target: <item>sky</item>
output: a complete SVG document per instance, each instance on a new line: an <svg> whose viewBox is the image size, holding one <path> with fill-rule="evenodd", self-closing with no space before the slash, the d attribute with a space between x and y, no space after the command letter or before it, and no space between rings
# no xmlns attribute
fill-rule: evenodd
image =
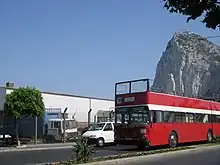
<svg viewBox="0 0 220 165"><path fill-rule="evenodd" d="M34 1L26 0L0 0L0 85L4 86L7 81L14 82L16 86L25 86L29 85L37 87L42 91L46 91L107 98L114 98L114 84L119 81L143 78L154 78L157 64L168 42L172 37L174 33L184 29L190 30L203 36L210 36L219 35L219 30L211 30L206 28L199 20L187 23L185 17L175 14L169 14L163 6L162 0L87 0L38 0ZM220 45L220 38L210 40Z"/></svg>

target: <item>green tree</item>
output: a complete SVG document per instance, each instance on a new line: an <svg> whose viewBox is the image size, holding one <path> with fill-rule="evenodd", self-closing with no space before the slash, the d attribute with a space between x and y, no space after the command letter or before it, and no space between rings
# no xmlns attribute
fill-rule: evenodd
<svg viewBox="0 0 220 165"><path fill-rule="evenodd" d="M16 137L19 145L19 136L18 132L19 124L19 119L21 119L21 117L28 116L32 116L43 117L44 113L45 106L44 105L43 98L40 91L38 89L30 87L19 87L21 88L14 89L11 93L6 95L5 102L5 109L8 114L15 117L16 121L16 125L15 129Z"/></svg>
<svg viewBox="0 0 220 165"><path fill-rule="evenodd" d="M195 20L203 16L202 23L204 23L207 28L216 29L217 27L220 28L220 0L162 0L165 2L164 7L171 13L178 13L182 15L187 16L187 22L189 22L191 20Z"/></svg>

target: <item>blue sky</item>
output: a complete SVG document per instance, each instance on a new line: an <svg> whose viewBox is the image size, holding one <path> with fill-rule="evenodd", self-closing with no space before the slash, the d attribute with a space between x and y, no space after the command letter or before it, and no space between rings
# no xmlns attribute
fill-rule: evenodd
<svg viewBox="0 0 220 165"><path fill-rule="evenodd" d="M6 81L12 81L18 86L33 85L43 91L70 93L81 95L113 98L114 92L114 85L117 81L148 77L153 79L155 73L156 65L162 53L165 49L167 43L175 32L185 28L204 36L208 36L219 35L219 30L214 31L205 28L203 24L198 21L187 24L185 17L174 15L170 15L163 7L162 0L87 0L38 0L34 1L26 0L0 0L0 54L1 58L0 65L0 84L4 85ZM220 45L220 38L216 38L214 42Z"/></svg>

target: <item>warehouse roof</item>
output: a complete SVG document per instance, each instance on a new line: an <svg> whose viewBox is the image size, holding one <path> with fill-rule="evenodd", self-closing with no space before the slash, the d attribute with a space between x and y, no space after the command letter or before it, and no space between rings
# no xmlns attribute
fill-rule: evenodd
<svg viewBox="0 0 220 165"><path fill-rule="evenodd" d="M72 94L64 93L50 92L40 91L44 94L48 94L55 95L63 96L74 97L84 98L93 99L101 100L110 101L114 101L114 99L103 98L97 97L84 96ZM8 89L12 89L10 90L16 89L16 87L12 88L14 87L7 87L7 88ZM2 86L0 88L6 88L6 87Z"/></svg>

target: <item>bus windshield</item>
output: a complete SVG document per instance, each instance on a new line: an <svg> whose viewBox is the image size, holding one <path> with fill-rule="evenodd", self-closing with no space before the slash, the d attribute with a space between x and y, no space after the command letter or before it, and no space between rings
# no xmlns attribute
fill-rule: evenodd
<svg viewBox="0 0 220 165"><path fill-rule="evenodd" d="M130 123L128 122L135 123L146 123L148 122L150 118L149 119L149 114L147 108L148 107L142 106L138 107L134 107L124 108L119 108L116 110L117 118L117 123Z"/></svg>

